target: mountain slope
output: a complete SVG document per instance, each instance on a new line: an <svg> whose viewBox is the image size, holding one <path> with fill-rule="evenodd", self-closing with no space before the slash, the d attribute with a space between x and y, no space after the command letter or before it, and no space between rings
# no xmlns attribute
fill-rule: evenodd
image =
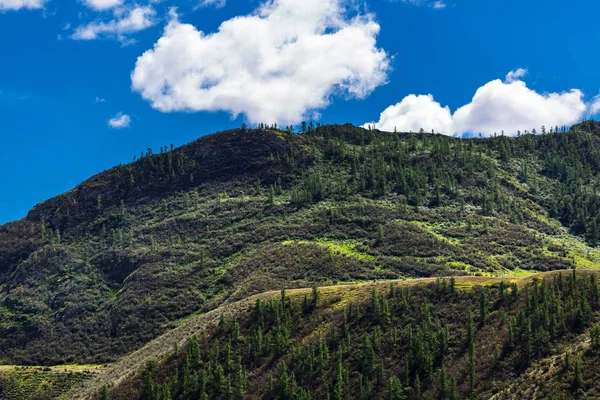
<svg viewBox="0 0 600 400"><path fill-rule="evenodd" d="M473 399L596 398L599 390L595 383L600 373L595 362L600 346L600 325L592 326L600 315L600 290L597 273L549 273L508 281L497 278L470 277L397 281L266 293L219 309L193 319L123 359L87 383L66 394L64 398L95 398L103 385L109 389L111 399L216 399L233 398L297 399L312 398Z"/></svg>
<svg viewBox="0 0 600 400"><path fill-rule="evenodd" d="M595 247L598 237L598 182L600 138L598 124L589 120L568 132L516 138L462 139L422 133L388 133L341 125L311 127L301 135L269 128L234 130L208 136L183 147L145 156L132 163L103 172L69 192L36 206L25 219L0 227L0 361L11 364L52 364L114 361L177 326L187 317L267 290L375 280L450 275L518 276L571 267L595 268L600 257Z"/></svg>

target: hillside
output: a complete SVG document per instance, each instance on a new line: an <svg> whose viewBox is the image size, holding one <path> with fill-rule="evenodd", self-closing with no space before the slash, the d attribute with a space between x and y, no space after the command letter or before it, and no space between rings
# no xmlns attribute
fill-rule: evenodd
<svg viewBox="0 0 600 400"><path fill-rule="evenodd" d="M239 398L298 399L318 398L349 399L463 399L538 399L597 398L600 393L596 383L600 373L595 361L600 350L600 324L594 325L598 318L600 293L596 274L572 272L539 274L530 278L512 279L470 277L396 281L384 283L329 287L268 293L219 309L208 318L200 317L158 339L114 365L94 379L65 396L79 398L96 395L105 388L111 399L234 399Z"/></svg>
<svg viewBox="0 0 600 400"><path fill-rule="evenodd" d="M462 139L424 133L392 133L367 130L349 125L306 126L302 134L265 127L219 132L178 148L163 147L157 155L149 149L135 161L98 174L67 193L35 206L24 220L0 226L0 364L41 365L114 362L161 335L204 313L256 294L273 290L354 284L370 281L445 276L469 276L519 278L562 269L596 269L600 260L598 223L600 154L600 124L588 120L566 131L552 128L552 133L514 138Z"/></svg>

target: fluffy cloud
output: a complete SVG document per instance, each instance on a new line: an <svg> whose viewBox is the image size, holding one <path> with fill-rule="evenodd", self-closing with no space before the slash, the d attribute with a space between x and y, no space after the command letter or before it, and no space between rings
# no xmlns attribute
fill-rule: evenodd
<svg viewBox="0 0 600 400"><path fill-rule="evenodd" d="M129 115L121 113L118 113L115 117L111 118L108 122L109 127L116 129L120 129L129 127L131 122L131 119Z"/></svg>
<svg viewBox="0 0 600 400"><path fill-rule="evenodd" d="M119 6L123 3L123 0L84 0L84 3L89 7L95 10L102 11L102 10L106 10Z"/></svg>
<svg viewBox="0 0 600 400"><path fill-rule="evenodd" d="M48 0L0 0L0 11L14 11L22 9L39 9L43 7Z"/></svg>
<svg viewBox="0 0 600 400"><path fill-rule="evenodd" d="M437 1L436 1L432 4L432 8L437 9L443 9L447 7L447 6L443 1L439 0Z"/></svg>
<svg viewBox="0 0 600 400"><path fill-rule="evenodd" d="M591 103L590 108L590 115L594 116L595 115L600 114L600 95L597 95L593 100Z"/></svg>
<svg viewBox="0 0 600 400"><path fill-rule="evenodd" d="M407 96L399 103L389 107L381 113L379 122L366 125L372 125L381 130L393 131L395 128L402 131L408 131L417 132L422 128L433 129L437 132L451 132L453 129L453 120L449 107L442 107L439 103L435 101L432 95L411 95Z"/></svg>
<svg viewBox="0 0 600 400"><path fill-rule="evenodd" d="M349 18L341 0L271 0L261 6L252 15L242 16L223 22L216 33L206 34L189 24L181 23L173 10L163 35L153 47L138 58L132 77L132 88L150 102L154 108L164 112L181 111L228 111L234 117L244 112L250 122L295 123L329 105L332 95L359 98L367 97L376 87L386 83L389 66L389 56L375 45L380 28L370 15L356 15Z"/></svg>
<svg viewBox="0 0 600 400"><path fill-rule="evenodd" d="M124 9L119 7L113 10L114 19L107 21L97 21L77 27L71 37L76 40L92 40L105 37L112 38L116 38L122 41L126 41L127 35L133 33L141 31L150 27L156 23L155 19L156 13L152 7L148 6L137 6L130 9Z"/></svg>
<svg viewBox="0 0 600 400"><path fill-rule="evenodd" d="M540 93L528 88L520 78L525 75L526 70L518 69L507 74L505 82L498 80L491 81L477 90L470 103L459 108L452 114L448 107L443 107L435 101L432 95L424 96L409 95L398 104L388 107L381 115L379 121L367 124L382 130L416 131L421 128L447 134L483 133L488 136L503 131L507 134L515 134L519 131L538 129L541 125L552 126L572 125L594 111L600 111L600 99L589 104L584 101L582 91L575 89L560 93Z"/></svg>

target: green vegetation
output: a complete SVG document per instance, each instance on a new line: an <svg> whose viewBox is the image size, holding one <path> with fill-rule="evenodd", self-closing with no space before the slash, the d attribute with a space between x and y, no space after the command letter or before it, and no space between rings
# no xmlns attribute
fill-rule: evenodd
<svg viewBox="0 0 600 400"><path fill-rule="evenodd" d="M600 315L600 290L597 274L566 272L526 279L519 284L499 280L467 289L457 289L455 279L440 278L414 286L392 282L387 287L367 285L362 291L352 291L322 298L316 288L309 294L291 296L285 291L264 299L258 298L249 312L226 318L192 336L184 346L178 347L162 361L148 360L145 368L110 389L110 399L230 399L253 398L280 399L438 399L491 398L507 392L515 377L529 372L534 376L523 383L538 386L537 398L554 395L558 398L595 397L598 389L595 384L600 372L595 364L597 346L587 344L562 365L553 367L556 374L552 380L535 382L538 361L563 355L562 347L575 347L583 333L597 338L597 327L590 322ZM337 307L345 296L346 306Z"/></svg>
<svg viewBox="0 0 600 400"><path fill-rule="evenodd" d="M156 338L207 312L253 295L274 290L430 277L455 276L452 287L459 291L495 277L524 278L545 271L598 268L600 156L600 124L588 120L566 132L483 139L462 139L423 133L389 133L343 125L305 125L302 135L265 126L219 132L178 148L164 146L156 155L149 149L133 162L98 174L64 194L37 205L24 220L0 226L0 363L34 365L114 362ZM449 395L478 392L482 374L477 367L481 352L476 342L464 344L458 363L464 375L458 376L454 365L444 365L437 378ZM389 388L388 398L401 398L407 387L426 393L432 389L432 374L441 366L434 362L429 373L411 373L410 383L399 372L388 376L386 371L397 369L379 361L369 373L357 367L366 392L369 375L375 388ZM327 367L326 386L306 387L307 391L340 397L350 383L345 377L347 354L332 346ZM481 304L494 304L494 292L474 299L473 319L476 326ZM583 377L575 379L578 390L585 388L586 360L580 353L576 358ZM286 387L306 386L290 364ZM223 366L223 376L240 385L241 370ZM165 381L173 398L181 392L166 379L160 390L166 396ZM352 300L343 297L334 309L345 310ZM482 280L460 280L460 276L481 276ZM528 330L518 318L513 328ZM373 345L373 332L361 328ZM277 327L264 325L263 336ZM278 385L279 374L273 378L273 389ZM364 335L354 341L365 343Z"/></svg>
<svg viewBox="0 0 600 400"><path fill-rule="evenodd" d="M90 377L96 373L96 366L83 366L77 367L64 365L59 367L18 367L0 366L0 398L7 400L50 399L60 396Z"/></svg>

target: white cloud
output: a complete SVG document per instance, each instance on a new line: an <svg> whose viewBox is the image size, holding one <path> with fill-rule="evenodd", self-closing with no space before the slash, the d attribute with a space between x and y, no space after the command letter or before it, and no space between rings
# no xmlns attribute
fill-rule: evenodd
<svg viewBox="0 0 600 400"><path fill-rule="evenodd" d="M417 131L421 128L447 134L482 133L486 135L499 134L503 131L507 134L515 134L519 131L538 129L543 125L548 127L555 126L570 125L577 122L594 111L600 111L600 98L587 104L583 99L583 93L577 89L559 93L547 93L541 94L527 87L524 81L518 80L518 76L523 76L525 71L521 69L508 74L506 83L496 79L484 85L477 90L470 103L458 108L453 115L448 107L443 107L433 99L433 95L423 96L409 95L396 105L389 107L382 113L378 122L372 122L364 126L372 125L381 130L391 131L395 128L400 131Z"/></svg>
<svg viewBox="0 0 600 400"><path fill-rule="evenodd" d="M589 109L589 114L592 116L599 114L600 114L600 95L596 95L598 96L595 96L590 105Z"/></svg>
<svg viewBox="0 0 600 400"><path fill-rule="evenodd" d="M426 6L439 10L444 9L448 6L447 5L444 0L434 0L436 1L430 0L399 0L404 3L413 5L418 6Z"/></svg>
<svg viewBox="0 0 600 400"><path fill-rule="evenodd" d="M43 8L47 0L0 0L0 11L14 11L22 9L38 9Z"/></svg>
<svg viewBox="0 0 600 400"><path fill-rule="evenodd" d="M130 116L126 114L124 114L120 112L115 117L111 118L108 122L108 124L111 128L118 129L126 128L130 126L131 120Z"/></svg>
<svg viewBox="0 0 600 400"><path fill-rule="evenodd" d="M389 107L381 113L379 122L370 124L381 130L392 131L396 128L402 131L409 131L416 132L423 128L429 131L433 129L437 132L450 132L453 128L453 122L451 113L449 107L442 107L439 103L434 100L432 95L408 95L399 103Z"/></svg>
<svg viewBox="0 0 600 400"><path fill-rule="evenodd" d="M123 0L84 0L85 5L95 10L100 11L111 9L120 5L123 4Z"/></svg>
<svg viewBox="0 0 600 400"><path fill-rule="evenodd" d="M96 103L104 103L106 100L104 98L96 97L95 102Z"/></svg>
<svg viewBox="0 0 600 400"><path fill-rule="evenodd" d="M508 83L512 83L513 81L520 80L520 78L524 77L528 72L528 70L523 68L519 68L516 70L511 71L506 75L505 80Z"/></svg>
<svg viewBox="0 0 600 400"><path fill-rule="evenodd" d="M386 83L390 60L385 51L376 47L376 37L381 27L368 15L359 15L349 18L341 4L343 0L269 0L251 15L242 16L223 22L216 33L206 34L189 24L180 23L174 10L163 35L152 48L138 58L132 77L132 89L139 93L157 109L164 112L181 111L228 111L234 117L241 113L245 114L250 122L281 123L294 123L328 106L333 95L360 98L366 97L377 87Z"/></svg>
<svg viewBox="0 0 600 400"><path fill-rule="evenodd" d="M135 8L129 9L116 8L113 12L114 18L107 22L101 21L97 21L77 27L71 37L76 40L92 40L105 37L112 38L116 38L124 42L127 41L126 35L141 31L150 27L156 23L155 19L156 13L152 7L148 6L136 6Z"/></svg>
<svg viewBox="0 0 600 400"><path fill-rule="evenodd" d="M226 0L201 0L199 4L199 6L203 7L208 6L214 6L218 8L221 8L225 6L226 2Z"/></svg>

